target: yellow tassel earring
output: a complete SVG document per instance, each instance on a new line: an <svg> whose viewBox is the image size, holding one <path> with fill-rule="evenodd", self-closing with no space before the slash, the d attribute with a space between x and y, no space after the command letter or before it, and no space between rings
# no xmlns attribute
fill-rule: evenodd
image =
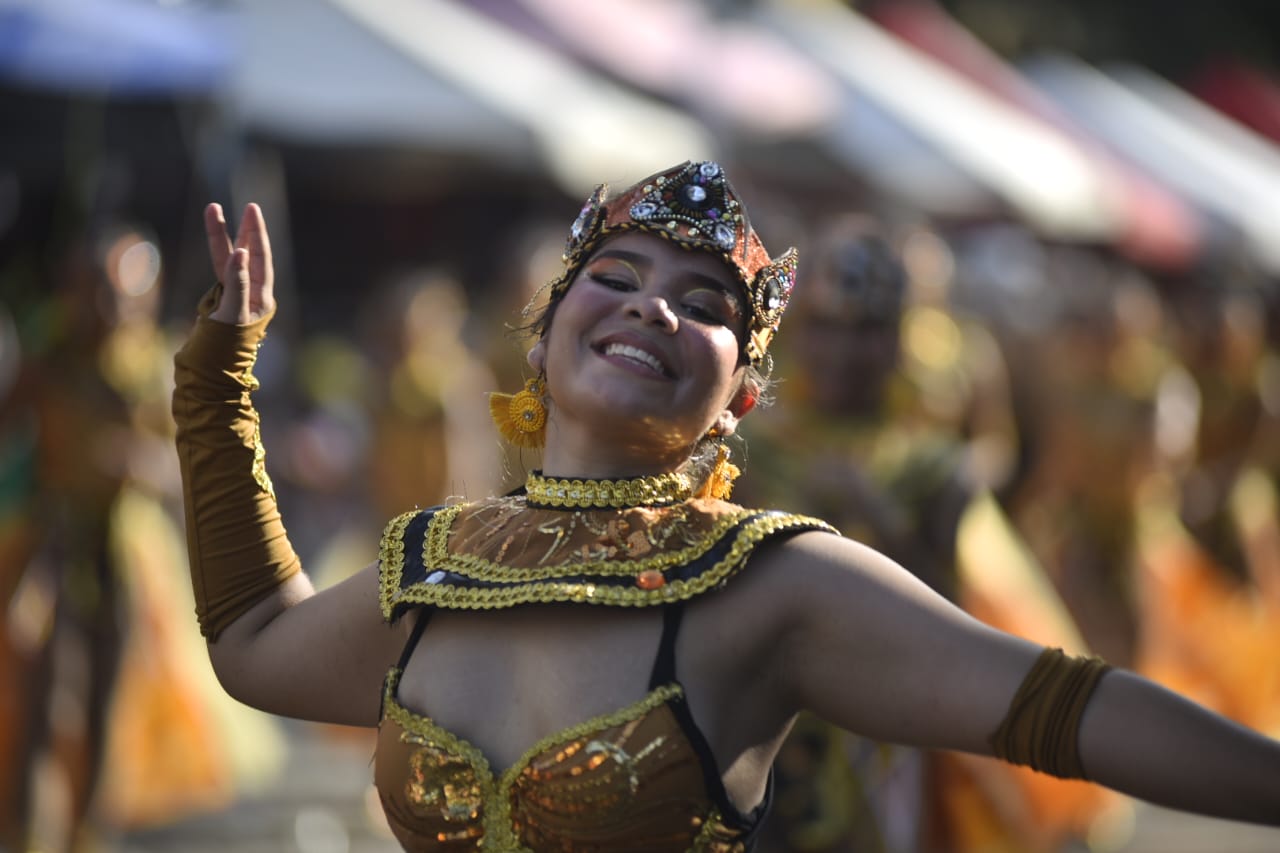
<svg viewBox="0 0 1280 853"><path fill-rule="evenodd" d="M717 457L710 473L702 486L694 496L700 498L708 498L722 500L728 500L732 492L734 481L741 475L741 470L735 465L729 461L730 451L727 445L722 442L717 449ZM717 436L717 431L713 429L708 435Z"/></svg>
<svg viewBox="0 0 1280 853"><path fill-rule="evenodd" d="M541 448L545 441L545 428L547 412L543 399L545 384L541 377L526 380L524 389L514 395L497 392L489 393L490 415L504 438L513 445L524 448Z"/></svg>

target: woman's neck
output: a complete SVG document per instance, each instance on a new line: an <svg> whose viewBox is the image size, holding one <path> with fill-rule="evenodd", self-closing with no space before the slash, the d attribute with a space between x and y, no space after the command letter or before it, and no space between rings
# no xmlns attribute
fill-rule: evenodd
<svg viewBox="0 0 1280 853"><path fill-rule="evenodd" d="M603 436L596 432L588 433L566 429L552 421L548 423L541 468L546 475L560 478L613 479L660 475L677 471L687 463L691 449L683 443L670 448L654 440L653 431L646 429L641 432L644 440L623 433Z"/></svg>

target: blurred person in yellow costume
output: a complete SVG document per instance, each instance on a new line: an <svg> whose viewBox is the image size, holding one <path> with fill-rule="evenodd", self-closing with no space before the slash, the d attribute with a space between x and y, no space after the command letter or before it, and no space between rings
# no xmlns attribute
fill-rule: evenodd
<svg viewBox="0 0 1280 853"><path fill-rule="evenodd" d="M1085 651L1068 617L989 492L1010 472L1016 440L999 346L988 333L954 315L947 302L948 253L936 234L918 229L904 241L908 269L883 230L867 218L849 216L823 232L812 268L791 309L799 328L778 358L791 380L781 385L782 406L768 410L746 429L753 455L742 486L755 500L792 504L831 520L839 529L896 557L935 589L1007 631ZM963 756L929 754L855 738L810 716L802 716L779 756L778 816L761 843L768 850L879 851L1047 850L1083 829L1102 800L1090 788Z"/></svg>
<svg viewBox="0 0 1280 853"><path fill-rule="evenodd" d="M42 283L51 295L24 318L25 346L15 383L4 404L3 423L6 436L25 436L21 498L15 503L14 530L21 530L22 544L4 565L6 594L4 632L17 687L3 763L7 775L4 844L15 849L73 850L91 840L92 814L102 775L108 711L118 670L125 627L123 572L110 548L111 514L127 479L125 457L132 433L128 403L104 373L101 357L124 312L126 294L112 281L100 246L88 234L67 246Z"/></svg>
<svg viewBox="0 0 1280 853"><path fill-rule="evenodd" d="M297 375L312 412L290 428L284 475L306 493L313 524L320 530L313 561L317 585L328 588L346 579L362 555L376 550L386 516L399 507L443 503L462 492L493 491L501 483L495 452L500 444L482 389L492 388L497 380L465 339L469 307L458 281L438 271L420 270L396 276L376 290L349 337L317 335L299 347ZM317 725L318 732L362 750L373 749L371 732L356 727Z"/></svg>
<svg viewBox="0 0 1280 853"><path fill-rule="evenodd" d="M1042 298L1049 306L1042 326L1014 341L1013 380L1021 406L1026 472L1001 500L1062 598L1090 648L1106 658L1132 663L1138 629L1132 581L1136 528L1135 495L1153 466L1153 431L1158 384L1171 358L1159 335L1161 307L1155 290L1139 273L1115 259L1083 249L1058 247L1044 254Z"/></svg>
<svg viewBox="0 0 1280 853"><path fill-rule="evenodd" d="M1186 693L1233 719L1264 731L1280 732L1280 503L1277 498L1274 464L1276 414L1274 356L1269 352L1261 293L1228 276L1182 282L1169 299L1178 362L1163 375L1156 432L1159 467L1144 485L1140 513L1138 596L1142 628L1136 667L1153 679Z"/></svg>
<svg viewBox="0 0 1280 853"><path fill-rule="evenodd" d="M107 276L121 296L119 320L100 350L101 373L127 404L131 428L124 483L111 511L110 550L122 573L127 626L115 694L110 707L99 814L104 829L122 832L166 824L191 815L221 809L246 789L262 784L281 763L283 744L274 721L231 702L219 688L203 649L182 627L195 604L181 568L185 562L178 470L169 448L174 434L167 406L173 383L169 366L178 343L158 321L162 282L162 261L158 247L143 231L127 227L114 236L106 251Z"/></svg>
<svg viewBox="0 0 1280 853"><path fill-rule="evenodd" d="M233 706L217 689L205 654L177 629L187 610L173 603L192 597L181 581L182 535L171 510L179 494L178 473L168 448L173 432L166 405L171 385L167 367L174 348L157 324L162 259L154 239L134 225L112 224L71 252L56 296L38 313L46 339L30 348L4 409L5 438L30 435L25 505L9 504L5 540L5 671L14 677L6 719L3 845L11 849L89 850L99 836L176 818L193 809L227 802L233 790L235 750L215 713ZM252 741L253 724L236 734L247 748Z"/></svg>
<svg viewBox="0 0 1280 853"><path fill-rule="evenodd" d="M494 454L501 441L489 415L487 398L482 389L493 387L497 379L466 338L469 308L465 291L453 277L423 270L389 285L365 322L366 342L375 355L375 371L386 380L375 405L371 492L380 520L405 506L443 502L456 495L492 492L502 483Z"/></svg>
<svg viewBox="0 0 1280 853"><path fill-rule="evenodd" d="M564 224L556 218L535 218L531 223L517 230L496 254L506 259L490 283L483 297L469 302L469 331L475 351L492 373L497 387L520 387L525 380L528 370L522 339L523 333L512 319L521 317L530 305L537 303L543 285L554 278L563 265L560 241ZM496 448L499 456L498 472L507 490L522 483L526 470L539 467L540 451L499 441ZM491 446L489 456L495 455Z"/></svg>

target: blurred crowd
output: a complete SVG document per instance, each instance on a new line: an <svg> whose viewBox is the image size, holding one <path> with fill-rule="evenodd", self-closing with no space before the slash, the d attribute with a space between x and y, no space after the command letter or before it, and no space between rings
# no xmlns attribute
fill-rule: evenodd
<svg viewBox="0 0 1280 853"><path fill-rule="evenodd" d="M158 192L145 142L129 153L78 151L45 198L36 179L0 173L0 570L0 850L92 850L97 841L219 810L277 780L286 744L278 725L224 697L211 674L193 615L169 406L173 359L211 275L200 264L199 207L206 201L263 201L278 242L281 310L256 368L267 460L293 544L321 587L373 562L384 521L404 510L518 487L537 457L503 447L487 415L486 391L518 389L525 374L520 311L552 275L577 201L551 181L473 159L432 163L430 180L388 186L395 165L352 149L323 157L261 140L190 139L181 186ZM800 282L774 348L773 403L747 417L735 455L744 472L734 499L816 515L888 553L977 617L1025 637L1128 666L1249 726L1280 736L1280 282L1244 246L1222 241L1183 264L1150 265L1114 244L1048 237L1014 216L940 217L889 201L866 181L792 180L740 146L719 151L771 247L799 246ZM1128 804L1099 789L977 759L936 755L864 741L804 718L779 759L776 810L764 851L1056 851L1071 841L1121 842ZM363 742L361 733L316 726L315 736ZM26 93L5 91L5 105L22 107ZM352 193L368 170L383 182Z"/></svg>

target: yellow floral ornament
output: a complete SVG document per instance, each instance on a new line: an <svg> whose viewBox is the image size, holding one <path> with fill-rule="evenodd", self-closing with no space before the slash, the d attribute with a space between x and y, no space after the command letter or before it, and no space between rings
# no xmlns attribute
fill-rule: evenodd
<svg viewBox="0 0 1280 853"><path fill-rule="evenodd" d="M545 388L543 380L539 377L527 380L524 389L513 395L497 392L489 394L490 415L504 438L513 445L524 448L541 448L545 441L546 407L542 400Z"/></svg>
<svg viewBox="0 0 1280 853"><path fill-rule="evenodd" d="M694 497L727 500L731 495L734 482L741 474L741 470L735 465L729 461L730 452L727 446L721 442L718 448L716 461L709 476Z"/></svg>

